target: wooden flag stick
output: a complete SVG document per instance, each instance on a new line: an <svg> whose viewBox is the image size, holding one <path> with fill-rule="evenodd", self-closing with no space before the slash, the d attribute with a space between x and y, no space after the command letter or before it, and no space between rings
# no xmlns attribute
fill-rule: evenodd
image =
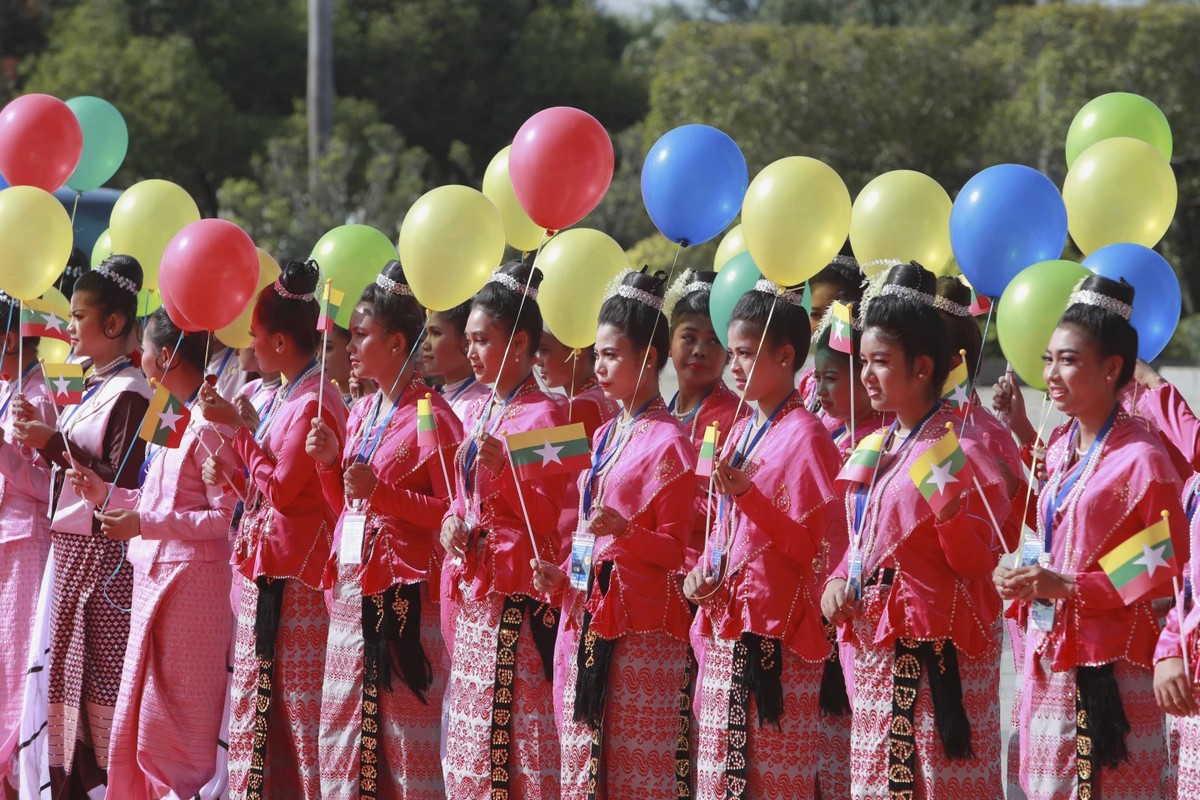
<svg viewBox="0 0 1200 800"><path fill-rule="evenodd" d="M225 481L244 504L246 503L246 498L243 494L232 481ZM197 441L204 450L208 457L212 458L216 457L214 452L208 448L202 437L197 437ZM224 439L218 431L216 433L224 445Z"/></svg>
<svg viewBox="0 0 1200 800"><path fill-rule="evenodd" d="M452 504L454 500L454 492L446 462L444 453L440 444L440 435L438 431L436 420L436 415L433 418L433 429L435 437L435 447L437 451L444 479L447 489L448 500ZM430 400L432 396L431 393L426 393L426 399Z"/></svg>
<svg viewBox="0 0 1200 800"><path fill-rule="evenodd" d="M322 328L322 339L320 363L320 376L318 392L318 406L317 419L322 418L323 398L325 381L326 359L329 328L331 322L328 318L328 306L333 283L332 279L326 279L325 284L325 291L322 300L324 314L326 318Z"/></svg>

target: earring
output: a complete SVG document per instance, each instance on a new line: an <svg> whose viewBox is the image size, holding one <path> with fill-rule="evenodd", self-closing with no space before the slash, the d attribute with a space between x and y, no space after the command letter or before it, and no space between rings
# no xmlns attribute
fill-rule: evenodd
<svg viewBox="0 0 1200 800"><path fill-rule="evenodd" d="M1113 380L1113 376L1111 374L1105 377L1107 382L1111 382Z"/></svg>
<svg viewBox="0 0 1200 800"><path fill-rule="evenodd" d="M925 376L925 374L923 373L919 373L918 375L918 379L923 379Z"/></svg>

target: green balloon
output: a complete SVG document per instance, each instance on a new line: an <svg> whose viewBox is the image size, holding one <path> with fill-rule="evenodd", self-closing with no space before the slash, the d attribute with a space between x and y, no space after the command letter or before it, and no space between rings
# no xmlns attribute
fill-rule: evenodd
<svg viewBox="0 0 1200 800"><path fill-rule="evenodd" d="M1158 106L1143 96L1124 92L1114 92L1099 96L1085 104L1072 121L1066 139L1066 160L1068 169L1082 153L1097 142L1115 137L1126 137L1141 140L1155 147L1169 163L1173 148L1173 140L1168 120Z"/></svg>
<svg viewBox="0 0 1200 800"><path fill-rule="evenodd" d="M128 130L124 119L119 110L106 100L91 96L79 96L65 102L78 119L83 136L83 147L79 163L67 182L67 186L78 192L86 192L99 188L115 174L125 159L129 143Z"/></svg>
<svg viewBox="0 0 1200 800"><path fill-rule="evenodd" d="M114 254L114 250L111 239L110 230L106 228L102 234L97 239L92 250L90 263L93 268L97 267L106 258Z"/></svg>
<svg viewBox="0 0 1200 800"><path fill-rule="evenodd" d="M345 297L334 320L338 326L348 329L353 309L367 285L373 282L389 261L397 259L397 251L391 241L381 232L369 226L357 224L339 226L326 233L314 246L311 257L316 261L321 273L321 280L332 279L334 289L345 293ZM323 287L318 287L318 300L323 292Z"/></svg>
<svg viewBox="0 0 1200 800"><path fill-rule="evenodd" d="M748 252L742 252L727 261L715 278L710 296L709 309L714 331L723 345L728 347L728 329L734 308L742 296L753 288L762 275Z"/></svg>
<svg viewBox="0 0 1200 800"><path fill-rule="evenodd" d="M1069 297L1077 284L1092 272L1074 261L1050 260L1029 266L1016 275L1004 291L996 310L996 324L1000 347L1012 368L1027 384L1040 391L1045 391L1046 385L1043 380L1043 356L1054 330L1067 306Z"/></svg>

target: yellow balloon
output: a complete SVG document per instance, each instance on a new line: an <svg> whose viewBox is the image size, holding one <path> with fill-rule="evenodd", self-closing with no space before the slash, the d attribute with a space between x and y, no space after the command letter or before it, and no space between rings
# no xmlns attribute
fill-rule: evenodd
<svg viewBox="0 0 1200 800"><path fill-rule="evenodd" d="M503 257L505 242L504 225L499 211L481 192L465 186L453 185L433 189L417 200L406 215L400 230L398 248L405 275L417 300L431 311L445 311L466 301L484 285Z"/></svg>
<svg viewBox="0 0 1200 800"><path fill-rule="evenodd" d="M526 252L535 250L540 246L546 233L545 229L533 222L518 201L509 174L509 157L512 145L505 147L494 156L484 174L482 192L494 205L501 215L507 243L516 250Z"/></svg>
<svg viewBox="0 0 1200 800"><path fill-rule="evenodd" d="M832 168L820 161L806 157L793 156L776 161L764 168L750 184L743 203L742 228L748 250L764 277L781 285L790 286L803 282L821 270L839 253L848 236L851 214L851 199L845 184Z"/></svg>
<svg viewBox="0 0 1200 800"><path fill-rule="evenodd" d="M158 290L158 267L164 250L174 236L184 227L201 219L197 204L184 189L169 181L153 179L140 182L123 192L112 209L109 230L113 252L130 255L137 259L143 270L143 288Z"/></svg>
<svg viewBox="0 0 1200 800"><path fill-rule="evenodd" d="M721 241L717 249L714 259L714 271L719 272L724 265L735 256L747 250L742 225L739 224L730 230Z"/></svg>
<svg viewBox="0 0 1200 800"><path fill-rule="evenodd" d="M628 267L628 259L619 244L606 234L592 229L571 229L558 234L541 248L536 263L545 275L539 290L539 305L545 326L565 345L572 348L586 348L595 342L597 323L606 288L616 275Z"/></svg>
<svg viewBox="0 0 1200 800"><path fill-rule="evenodd" d="M952 256L939 268L929 268L935 275L942 276L959 276L963 281L969 285L969 283L962 274L961 270L956 259Z"/></svg>
<svg viewBox="0 0 1200 800"><path fill-rule="evenodd" d="M63 272L72 249L73 235L71 221L64 207L51 194L33 186L16 186L0 191L0 267L0 289L12 297L22 300L35 299L48 290Z"/></svg>
<svg viewBox="0 0 1200 800"><path fill-rule="evenodd" d="M1152 248L1160 241L1171 223L1177 205L1177 184L1171 166L1154 146L1137 139L1119 137L1100 141L1086 149L1070 167L1063 186L1063 198L1067 209L1069 231L1078 248L1086 255L1110 244L1130 242Z"/></svg>
<svg viewBox="0 0 1200 800"><path fill-rule="evenodd" d="M258 250L259 264L258 281L256 290L250 301L238 317L229 325L215 332L217 339L231 348L248 348L251 343L250 328L258 294L267 286L274 283L280 277L281 269L276 259L260 246Z"/></svg>
<svg viewBox="0 0 1200 800"><path fill-rule="evenodd" d="M921 173L909 170L897 170L880 175L869 182L855 200L852 208L849 236L854 255L861 264L892 257L906 263L914 260L932 269L940 268L952 255L949 230L949 224L952 202L945 190L933 179Z"/></svg>

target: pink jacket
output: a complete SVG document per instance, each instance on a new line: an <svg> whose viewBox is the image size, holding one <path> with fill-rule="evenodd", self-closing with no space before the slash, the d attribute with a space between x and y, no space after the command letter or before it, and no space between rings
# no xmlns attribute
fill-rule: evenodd
<svg viewBox="0 0 1200 800"><path fill-rule="evenodd" d="M16 381L0 381L0 403L4 404L2 423L4 436L0 446L0 543L48 534L50 527L47 512L51 487L51 468L35 450L16 444L13 435L13 418L11 412L16 386ZM56 423L56 412L40 375L36 369L22 382L22 395L34 408L37 419L53 427Z"/></svg>

